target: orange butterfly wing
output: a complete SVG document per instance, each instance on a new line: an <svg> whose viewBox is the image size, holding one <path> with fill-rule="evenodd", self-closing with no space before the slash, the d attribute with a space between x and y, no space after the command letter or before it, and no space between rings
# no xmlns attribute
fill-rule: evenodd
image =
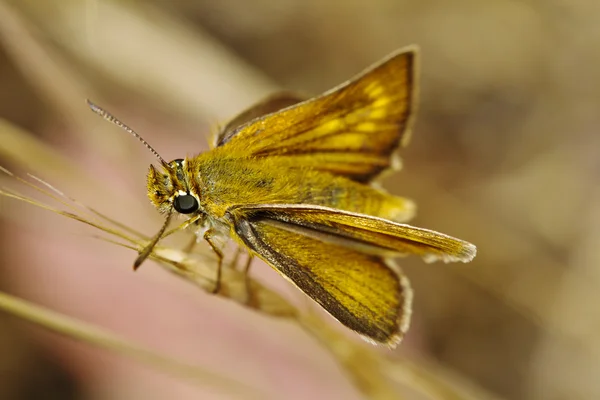
<svg viewBox="0 0 600 400"><path fill-rule="evenodd" d="M240 240L257 255L323 307L331 315L346 326L374 342L387 344L393 347L401 340L409 325L412 294L408 281L392 263L380 257L363 253L347 247L325 242L275 226L260 220L239 220L235 226L235 231Z"/></svg>
<svg viewBox="0 0 600 400"><path fill-rule="evenodd" d="M228 127L217 141L220 146L231 146L232 150L256 157L282 157L291 158L300 165L344 176L359 182L368 182L395 164L395 152L399 146L406 145L409 139L416 109L417 85L416 67L418 54L416 47L410 47L397 52L345 83L315 98L289 106L280 110L254 119L234 129ZM277 105L265 107L264 103L260 106L269 111L277 109Z"/></svg>
<svg viewBox="0 0 600 400"><path fill-rule="evenodd" d="M232 207L227 214L238 240L282 275L288 279L342 323L371 340L393 346L400 340L409 326L412 294L408 280L388 258L401 255L412 254L421 256L428 261L436 260L468 262L476 255L476 248L470 243L430 230L397 223L373 216L348 212L320 206L297 204L266 204L262 205Z"/></svg>

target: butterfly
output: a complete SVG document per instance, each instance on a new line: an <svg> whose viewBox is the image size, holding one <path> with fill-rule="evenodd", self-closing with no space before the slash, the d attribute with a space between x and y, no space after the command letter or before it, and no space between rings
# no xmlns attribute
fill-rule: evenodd
<svg viewBox="0 0 600 400"><path fill-rule="evenodd" d="M211 150L200 154L167 162L139 135L106 111L90 102L92 110L131 133L144 143L160 161L160 168L151 165L147 177L148 196L158 211L166 215L165 224L154 238L140 253L134 265L138 268L162 237L172 216L179 213L187 218L187 226L208 243L218 255L219 263L216 292L219 287L224 242L230 237L252 257L259 257L316 302L341 323L371 342L395 346L408 330L411 312L412 292L408 279L394 262L394 258L411 254L421 256L427 261L472 261L477 248L470 243L438 232L405 224L414 214L414 205L410 200L390 195L376 183L382 174L399 168L398 149L408 144L415 116L418 87L418 48L413 46L397 51L346 82L316 97L305 100L291 93L282 93L270 97L233 118L216 136Z"/></svg>

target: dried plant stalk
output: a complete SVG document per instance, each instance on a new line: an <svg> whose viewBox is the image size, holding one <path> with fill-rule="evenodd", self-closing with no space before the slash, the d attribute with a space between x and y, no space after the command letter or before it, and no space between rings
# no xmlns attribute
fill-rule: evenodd
<svg viewBox="0 0 600 400"><path fill-rule="evenodd" d="M158 353L121 338L100 328L32 304L0 291L0 308L18 317L60 334L131 358L176 376L204 386L213 387L221 391L232 393L238 397L259 399L265 397L258 390L233 379L226 378L208 370Z"/></svg>

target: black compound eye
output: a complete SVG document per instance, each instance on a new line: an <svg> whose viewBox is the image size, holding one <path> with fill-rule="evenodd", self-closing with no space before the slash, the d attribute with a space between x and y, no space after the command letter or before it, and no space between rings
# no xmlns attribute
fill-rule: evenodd
<svg viewBox="0 0 600 400"><path fill-rule="evenodd" d="M177 196L174 200L173 205L176 211L183 214L189 214L194 212L198 210L199 206L198 202L195 197L189 194L184 194L186 195L181 195Z"/></svg>

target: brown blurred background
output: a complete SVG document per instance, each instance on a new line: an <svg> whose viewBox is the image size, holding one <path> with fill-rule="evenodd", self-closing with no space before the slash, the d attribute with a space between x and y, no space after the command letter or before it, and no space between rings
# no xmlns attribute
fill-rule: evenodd
<svg viewBox="0 0 600 400"><path fill-rule="evenodd" d="M600 399L600 251L600 24L600 3L594 0L567 1L315 0L163 0L141 1L28 0L0 2L0 116L33 134L115 189L102 197L74 181L52 181L81 200L152 234L161 222L145 199L144 173L152 158L137 142L106 126L86 109L84 98L92 96L144 135L168 160L203 150L211 128L279 87L317 94L343 81L398 47L415 43L422 49L420 112L411 146L402 152L404 169L384 182L390 192L415 199L420 210L414 223L474 242L480 250L474 262L464 265L427 265L412 257L401 261L415 288L414 326L398 355L436 361L465 379L507 399ZM300 398L358 398L331 361L292 327L283 327L206 296L197 299L191 288L183 296L177 283L161 294L153 268L133 275L128 269L134 253L81 237L81 227L1 197L0 287L6 291L160 346L174 337L173 325L182 337L178 352L196 351L223 371L232 371L267 384L282 380L287 391L308 390ZM177 389L148 384L150 371L138 371L104 354L33 329L0 312L0 398L29 399L186 398L195 394L194 388ZM0 164L16 168L27 166L27 148L20 149L25 161L4 150ZM195 323L155 315L173 312L177 300L186 304L174 313L193 314ZM270 336L246 331L248 324L266 326ZM183 344L201 341L214 344L191 350ZM266 356L279 368L256 366ZM137 202L142 210L124 208Z"/></svg>

